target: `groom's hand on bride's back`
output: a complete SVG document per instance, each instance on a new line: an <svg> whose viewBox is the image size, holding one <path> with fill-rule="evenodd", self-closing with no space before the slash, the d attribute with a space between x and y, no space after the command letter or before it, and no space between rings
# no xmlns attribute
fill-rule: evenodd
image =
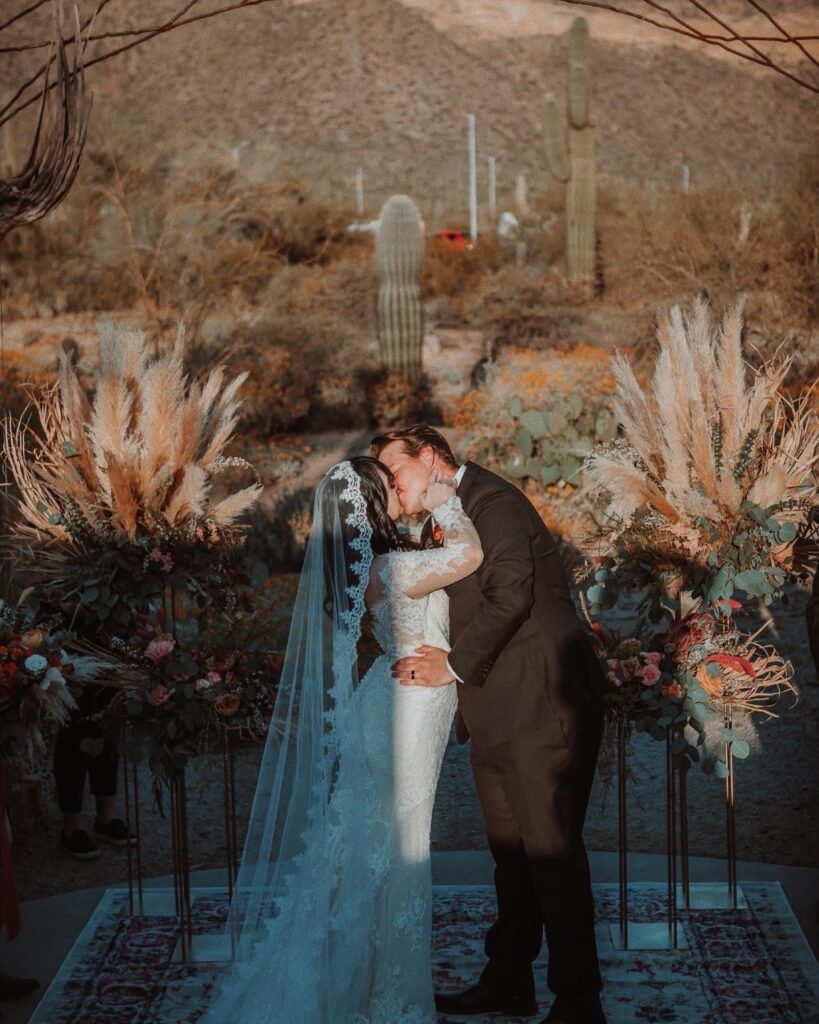
<svg viewBox="0 0 819 1024"><path fill-rule="evenodd" d="M392 665L392 676L398 680L403 685L432 687L445 685L455 680L447 662L448 652L426 644L416 649L416 655L404 657Z"/></svg>

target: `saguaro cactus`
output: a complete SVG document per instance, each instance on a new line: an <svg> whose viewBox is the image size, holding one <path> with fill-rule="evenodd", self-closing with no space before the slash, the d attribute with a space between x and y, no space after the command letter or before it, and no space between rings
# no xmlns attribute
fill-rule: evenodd
<svg viewBox="0 0 819 1024"><path fill-rule="evenodd" d="M589 33L586 19L579 17L574 20L569 33L569 50L567 124L562 123L555 97L546 95L544 113L544 143L549 170L557 179L566 184L566 246L569 277L573 280L591 283L595 276L595 215L596 193L595 156L595 128L590 122L589 47Z"/></svg>
<svg viewBox="0 0 819 1024"><path fill-rule="evenodd" d="M423 224L418 208L410 197L403 195L393 195L386 201L380 213L376 244L376 253L380 283L378 297L378 332L383 362L386 367L398 371L412 381L420 376L422 361L423 319L419 280L423 248Z"/></svg>

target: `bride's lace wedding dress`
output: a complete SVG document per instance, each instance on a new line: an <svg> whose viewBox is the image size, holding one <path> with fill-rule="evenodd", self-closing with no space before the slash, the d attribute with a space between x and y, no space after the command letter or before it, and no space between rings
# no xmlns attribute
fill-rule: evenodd
<svg viewBox="0 0 819 1024"><path fill-rule="evenodd" d="M338 744L338 774L329 803L330 827L321 843L311 842L309 829L293 875L259 952L233 976L207 1020L234 1020L250 1024L437 1024L431 973L431 905L430 828L435 791L457 701L455 682L440 687L404 686L391 676L391 664L425 644L449 650L448 597L442 588L474 572L482 558L479 538L456 495L433 511L443 530L444 547L425 550L395 551L374 557L365 589L374 632L382 651L361 681L334 727Z"/></svg>

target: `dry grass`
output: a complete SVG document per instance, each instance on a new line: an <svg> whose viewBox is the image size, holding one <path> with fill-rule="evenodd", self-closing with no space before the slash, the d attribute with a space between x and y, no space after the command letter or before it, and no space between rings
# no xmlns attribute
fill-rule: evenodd
<svg viewBox="0 0 819 1024"><path fill-rule="evenodd" d="M609 188L601 190L599 222L608 298L621 302L643 301L661 295L675 302L683 295L703 293L716 305L726 306L738 292L749 294L747 317L763 335L781 335L791 328L815 329L819 313L819 153L814 161L804 167L801 177L791 188L750 191L729 183L698 188L687 193L676 191L659 194Z"/></svg>
<svg viewBox="0 0 819 1024"><path fill-rule="evenodd" d="M505 346L552 347L562 349L575 347L566 328L568 323L578 318L578 308L584 304L584 294L569 282L554 268L547 272L541 267L519 267L509 264L487 277L468 308L470 323L485 332L494 352Z"/></svg>
<svg viewBox="0 0 819 1024"><path fill-rule="evenodd" d="M97 152L89 158L86 171L68 199L52 217L26 231L13 232L6 241L3 270L9 279L6 314L9 319L37 315L49 309L55 313L140 307L162 330L181 317L194 341L206 316L228 304L248 304L261 294L277 270L292 264L324 265L340 252L361 243L344 230L351 217L348 208L318 203L296 181L288 180L257 187L237 184L232 173L219 169L193 174L182 161L159 156L150 161Z"/></svg>

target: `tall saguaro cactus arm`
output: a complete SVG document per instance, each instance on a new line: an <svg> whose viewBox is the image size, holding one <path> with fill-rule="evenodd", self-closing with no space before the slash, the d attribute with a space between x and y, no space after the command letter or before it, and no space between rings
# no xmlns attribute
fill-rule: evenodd
<svg viewBox="0 0 819 1024"><path fill-rule="evenodd" d="M48 122L44 125L49 89L49 60L47 67L33 143L25 164L19 174L0 182L0 240L14 228L37 221L58 205L72 186L78 170L85 141L92 97L86 98L80 32L77 11L75 6L76 44L72 65L67 58L63 36L63 19L62 0L54 0L55 38L57 73L57 97L51 106Z"/></svg>
<svg viewBox="0 0 819 1024"><path fill-rule="evenodd" d="M595 277L595 217L596 199L595 130L590 121L589 40L588 25L585 19L577 18L572 24L569 35L568 93L565 121L552 94L545 97L543 120L544 147L550 173L559 181L566 184L566 251L569 276L572 280L590 283Z"/></svg>
<svg viewBox="0 0 819 1024"><path fill-rule="evenodd" d="M412 381L420 376L422 363L423 313L420 292L420 272L423 253L423 230L421 217L417 207L410 197L403 195L394 195L387 200L381 210L376 241L376 255L380 282L378 297L378 332L383 363L389 369L398 371Z"/></svg>

